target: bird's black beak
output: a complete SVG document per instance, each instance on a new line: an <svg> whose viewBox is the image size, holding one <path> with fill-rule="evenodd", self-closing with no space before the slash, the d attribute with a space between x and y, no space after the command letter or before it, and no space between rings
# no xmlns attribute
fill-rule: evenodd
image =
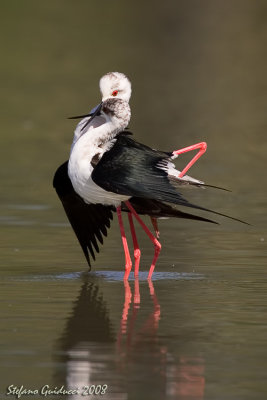
<svg viewBox="0 0 267 400"><path fill-rule="evenodd" d="M70 117L67 119L79 119L89 117L91 117L84 125L81 130L83 130L98 114L99 116L102 106L103 102L101 102L93 113L89 113L89 114L82 115Z"/></svg>
<svg viewBox="0 0 267 400"><path fill-rule="evenodd" d="M66 119L81 119L92 115L92 113L90 113L88 114L82 115L69 117Z"/></svg>

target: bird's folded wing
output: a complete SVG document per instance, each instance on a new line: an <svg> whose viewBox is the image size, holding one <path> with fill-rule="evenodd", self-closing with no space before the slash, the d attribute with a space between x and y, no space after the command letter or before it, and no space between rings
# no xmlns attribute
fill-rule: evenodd
<svg viewBox="0 0 267 400"><path fill-rule="evenodd" d="M103 243L103 235L107 237L107 230L110 226L110 222L113 218L112 210L114 209L110 206L105 206L101 204L87 204L74 190L68 175L68 162L64 162L57 170L54 177L53 184L62 203L71 225L76 235L81 246L89 266L91 266L90 263L89 251L94 260L95 258L95 251L99 252L98 242Z"/></svg>
<svg viewBox="0 0 267 400"><path fill-rule="evenodd" d="M200 210L206 211L244 223L247 223L233 217L193 204L185 199L180 192L185 186L207 186L176 178L172 175L168 175L167 170L172 154L155 150L135 141L130 137L128 132L121 132L112 148L104 154L96 166L92 174L92 178L95 183L104 189L115 193L164 202L171 203Z"/></svg>
<svg viewBox="0 0 267 400"><path fill-rule="evenodd" d="M167 170L167 166L170 161L171 153L162 152L155 150L135 141L127 135L121 133L112 148L104 154L96 166L92 174L92 178L94 182L105 190L120 194L174 203L190 207L194 207L177 191L177 187L172 182L172 178L168 176ZM182 182L181 187L186 183Z"/></svg>

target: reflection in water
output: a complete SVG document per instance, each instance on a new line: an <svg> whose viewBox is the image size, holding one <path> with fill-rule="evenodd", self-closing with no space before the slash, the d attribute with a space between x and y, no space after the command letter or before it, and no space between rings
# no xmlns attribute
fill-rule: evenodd
<svg viewBox="0 0 267 400"><path fill-rule="evenodd" d="M139 341L142 341L142 337L146 336L155 337L157 332L159 319L160 319L160 306L157 299L152 281L150 279L148 282L151 297L154 305L153 310L147 319L141 330L135 333L133 342L133 334L135 326L135 321L137 317L138 311L140 308L140 296L139 281L136 277L134 284L134 300L132 314L130 318L128 315L132 297L131 289L128 281L124 281L125 293L125 300L122 315L120 329L119 334L118 332L117 347L118 351L122 354L125 354L122 349L123 345L122 344L123 334L127 338L126 341L127 354L131 352L131 348L135 346Z"/></svg>
<svg viewBox="0 0 267 400"><path fill-rule="evenodd" d="M108 314L105 302L99 292L99 288L95 281L90 279L84 275L83 282L79 296L75 302L71 317L69 318L64 332L58 343L58 347L60 351L60 362L63 368L56 375L56 381L59 382L69 388L78 388L80 392L85 388L90 385L102 383L107 381L107 377L110 379L112 368L111 369L109 353L110 349L109 344L115 342L115 336ZM80 398L80 395L71 395L71 399Z"/></svg>
<svg viewBox="0 0 267 400"><path fill-rule="evenodd" d="M158 333L159 322L161 317L161 310L152 281L148 281L146 288L152 301L141 308L141 298L139 280L135 278L133 292L129 282L124 282L125 295L121 318L117 334L111 322L106 304L100 291L97 277L85 275L78 299L75 301L73 310L62 336L57 343L57 360L58 370L55 377L56 385L63 385L71 390L77 388L81 392L91 385L100 386L107 399L126 399L145 398L153 394L153 399L191 399L198 400L203 399L205 383L204 372L204 359L200 357L189 357L182 354L176 358L163 342ZM81 395L70 395L71 399L78 399Z"/></svg>

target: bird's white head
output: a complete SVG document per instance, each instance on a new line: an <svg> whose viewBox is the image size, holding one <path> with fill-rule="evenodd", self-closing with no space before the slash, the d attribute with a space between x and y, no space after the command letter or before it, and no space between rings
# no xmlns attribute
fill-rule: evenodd
<svg viewBox="0 0 267 400"><path fill-rule="evenodd" d="M100 89L102 96L102 101L112 98L116 97L125 101L129 102L131 95L131 83L127 77L123 73L115 72L109 72L100 79Z"/></svg>

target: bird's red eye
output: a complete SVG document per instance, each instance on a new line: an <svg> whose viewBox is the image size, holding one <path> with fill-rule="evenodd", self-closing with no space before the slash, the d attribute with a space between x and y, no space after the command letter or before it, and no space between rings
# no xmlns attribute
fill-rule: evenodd
<svg viewBox="0 0 267 400"><path fill-rule="evenodd" d="M112 96L117 96L118 92L118 90L114 90L112 93Z"/></svg>

